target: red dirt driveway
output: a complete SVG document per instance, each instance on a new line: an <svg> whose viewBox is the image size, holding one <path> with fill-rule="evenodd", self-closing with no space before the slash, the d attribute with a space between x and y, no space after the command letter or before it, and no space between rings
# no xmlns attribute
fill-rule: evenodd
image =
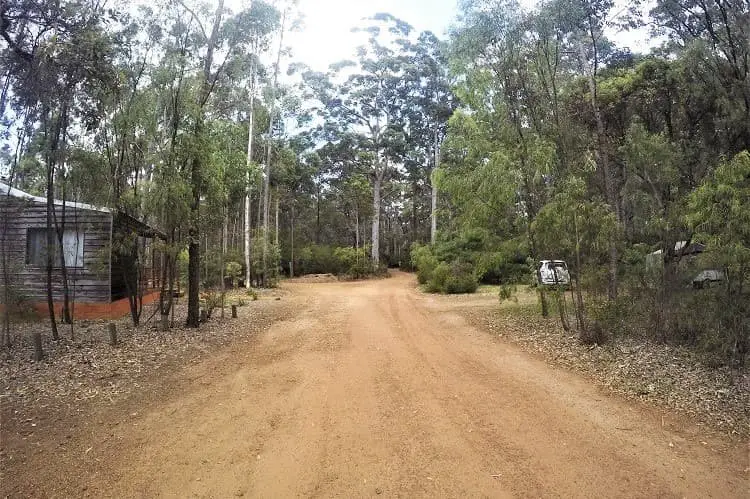
<svg viewBox="0 0 750 499"><path fill-rule="evenodd" d="M748 446L669 429L655 411L608 395L578 375L557 369L472 327L442 299L418 293L412 276L398 273L390 279L351 283L285 283L284 288L297 311L248 343L238 344L182 370L170 392L127 414L99 413L97 428L73 436L83 451L63 459L51 454L34 456L27 470L38 469L37 485L27 495L113 497L496 497L750 497Z"/></svg>

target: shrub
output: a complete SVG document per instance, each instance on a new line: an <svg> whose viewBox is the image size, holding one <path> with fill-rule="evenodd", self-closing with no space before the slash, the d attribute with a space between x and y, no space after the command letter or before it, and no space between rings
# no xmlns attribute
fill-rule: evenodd
<svg viewBox="0 0 750 499"><path fill-rule="evenodd" d="M478 281L473 273L471 264L455 262L452 264L441 262L435 267L426 283L426 291L433 293L441 293L452 294L471 293L475 292L478 286Z"/></svg>
<svg viewBox="0 0 750 499"><path fill-rule="evenodd" d="M418 282L423 285L428 283L431 279L434 271L440 262L433 253L430 247L417 244L413 244L411 252L411 262L413 266L417 271Z"/></svg>
<svg viewBox="0 0 750 499"><path fill-rule="evenodd" d="M451 294L474 293L478 286L478 282L473 272L472 265L465 263L460 263L456 262L451 265L451 271L445 283L445 293Z"/></svg>
<svg viewBox="0 0 750 499"><path fill-rule="evenodd" d="M431 293L444 293L446 289L446 285L451 273L451 268L446 262L441 262L432 270L426 283L426 290Z"/></svg>
<svg viewBox="0 0 750 499"><path fill-rule="evenodd" d="M609 338L606 329L601 322L596 320L592 321L579 331L579 339L583 344L592 345L601 345L607 342Z"/></svg>
<svg viewBox="0 0 750 499"><path fill-rule="evenodd" d="M211 291L207 291L202 294L202 299L208 318L211 318L213 310L217 308L220 308L223 301L224 294L219 292Z"/></svg>
<svg viewBox="0 0 750 499"><path fill-rule="evenodd" d="M297 273L302 274L310 274L337 273L338 267L338 261L334 255L334 248L326 245L311 245L303 248L300 252L296 266Z"/></svg>
<svg viewBox="0 0 750 499"><path fill-rule="evenodd" d="M366 248L338 247L333 250L333 256L336 262L336 267L332 273L339 275L344 274L352 278L357 279L363 278L373 274L373 269L368 257Z"/></svg>
<svg viewBox="0 0 750 499"><path fill-rule="evenodd" d="M225 270L225 274L227 278L231 279L233 289L237 287L237 282L242 276L242 272L243 268L241 264L235 261L231 261L226 263Z"/></svg>
<svg viewBox="0 0 750 499"><path fill-rule="evenodd" d="M515 294L518 288L514 285L505 284L500 286L498 294L500 303L507 301L512 301L516 302L519 300Z"/></svg>

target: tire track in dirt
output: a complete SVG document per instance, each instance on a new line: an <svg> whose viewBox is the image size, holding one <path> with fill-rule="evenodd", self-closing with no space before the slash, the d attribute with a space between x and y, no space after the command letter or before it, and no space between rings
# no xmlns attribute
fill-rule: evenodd
<svg viewBox="0 0 750 499"><path fill-rule="evenodd" d="M131 424L121 426L95 452L110 459L110 473L84 475L68 493L101 497L437 497L747 497L747 449L724 442L725 453L716 453L697 442L680 439L680 446L668 446L679 439L640 407L602 393L580 376L551 367L469 325L449 306L416 290L413 276L397 273L390 279L354 283L284 284L297 311L295 315L274 325L251 343L239 345L188 368L180 395L144 408Z"/></svg>

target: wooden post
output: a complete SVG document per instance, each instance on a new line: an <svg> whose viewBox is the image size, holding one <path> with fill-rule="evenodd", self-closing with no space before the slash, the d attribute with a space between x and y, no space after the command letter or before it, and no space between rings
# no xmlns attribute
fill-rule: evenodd
<svg viewBox="0 0 750 499"><path fill-rule="evenodd" d="M34 361L38 362L42 360L44 356L42 345L42 337L41 333L37 332L32 334L32 341L34 349L34 353L33 358Z"/></svg>
<svg viewBox="0 0 750 499"><path fill-rule="evenodd" d="M231 309L232 318L237 318L237 305L233 305L232 304Z"/></svg>
<svg viewBox="0 0 750 499"><path fill-rule="evenodd" d="M108 328L109 344L112 346L117 346L118 341L117 338L117 332L116 325L113 321L108 324Z"/></svg>
<svg viewBox="0 0 750 499"><path fill-rule="evenodd" d="M201 323L205 323L207 320L207 312L205 309L201 309L203 310L200 310L200 321Z"/></svg>

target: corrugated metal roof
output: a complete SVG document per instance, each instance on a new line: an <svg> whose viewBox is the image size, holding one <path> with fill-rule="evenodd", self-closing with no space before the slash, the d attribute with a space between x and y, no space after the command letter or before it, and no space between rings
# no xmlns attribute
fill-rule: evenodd
<svg viewBox="0 0 750 499"><path fill-rule="evenodd" d="M15 198L27 200L32 202L46 205L47 202L46 198L35 196L0 182L0 195L10 196ZM65 206L73 208L100 212L107 213L112 213L110 209L103 207L97 207L93 205L84 203L65 201ZM54 204L58 206L62 206L64 201L58 200L54 200Z"/></svg>

